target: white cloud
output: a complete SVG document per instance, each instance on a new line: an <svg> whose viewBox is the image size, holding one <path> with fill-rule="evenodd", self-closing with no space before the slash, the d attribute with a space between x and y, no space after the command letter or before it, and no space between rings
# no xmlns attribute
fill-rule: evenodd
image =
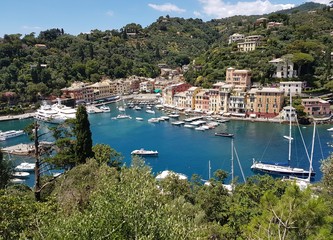
<svg viewBox="0 0 333 240"><path fill-rule="evenodd" d="M39 30L43 28L36 26L29 26L25 25L21 27L23 28L21 29L30 30Z"/></svg>
<svg viewBox="0 0 333 240"><path fill-rule="evenodd" d="M197 17L201 17L202 15L200 12L196 11L194 11L193 14Z"/></svg>
<svg viewBox="0 0 333 240"><path fill-rule="evenodd" d="M149 3L151 4L148 4L148 6L158 11L165 12L173 12L182 13L187 11L184 9L182 9L175 5L170 3L166 3L161 5L153 4Z"/></svg>
<svg viewBox="0 0 333 240"><path fill-rule="evenodd" d="M106 15L107 14L109 16L113 16L114 14L114 12L112 11L107 11Z"/></svg>
<svg viewBox="0 0 333 240"><path fill-rule="evenodd" d="M259 15L268 13L284 9L288 9L296 6L293 4L274 4L267 0L258 0L246 2L238 2L233 4L229 2L226 2L222 0L198 0L203 6L203 12L210 17L215 18L223 18L232 16L237 15Z"/></svg>

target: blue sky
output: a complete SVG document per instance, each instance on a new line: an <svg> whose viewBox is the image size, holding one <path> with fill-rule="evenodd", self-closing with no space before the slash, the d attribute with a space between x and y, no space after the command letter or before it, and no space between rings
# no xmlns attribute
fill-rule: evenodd
<svg viewBox="0 0 333 240"><path fill-rule="evenodd" d="M190 18L199 18L205 21L217 18L223 18L235 15L249 15L269 13L275 11L290 8L308 1L306 0L198 0L168 0L164 1L154 0L1 0L0 7L0 38L5 34L11 34L20 33L23 35L35 32L37 36L40 31L53 28L63 28L66 33L75 35L95 29L103 30L112 29L119 29L129 23L136 23L145 27L156 21L160 16L164 16ZM331 0L313 0L327 5Z"/></svg>

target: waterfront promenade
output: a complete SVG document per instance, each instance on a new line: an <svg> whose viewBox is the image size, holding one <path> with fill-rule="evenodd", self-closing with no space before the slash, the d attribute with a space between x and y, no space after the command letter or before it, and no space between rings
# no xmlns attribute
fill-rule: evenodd
<svg viewBox="0 0 333 240"><path fill-rule="evenodd" d="M34 117L35 113L23 113L25 114L13 115L0 116L0 121L9 121L14 120L25 119Z"/></svg>

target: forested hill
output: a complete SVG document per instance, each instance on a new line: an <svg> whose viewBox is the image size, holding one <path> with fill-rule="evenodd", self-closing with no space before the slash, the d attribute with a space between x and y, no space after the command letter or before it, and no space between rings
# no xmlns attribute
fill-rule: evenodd
<svg viewBox="0 0 333 240"><path fill-rule="evenodd" d="M14 92L20 102L35 102L39 96L46 96L50 94L59 95L60 89L67 86L73 81L98 82L104 75L114 79L133 75L155 77L159 75L158 63L165 63L172 67L180 67L185 64L196 65L196 68L191 68L185 75L187 81L198 86L210 87L212 83L224 79L225 69L230 66L249 69L253 70L253 80L268 84L271 80L272 66L267 62L276 57L291 54L300 72L300 78L307 81L317 88L332 88L330 55L332 42L330 34L333 28L333 14L326 5L307 3L287 12L280 12L259 16L237 16L205 22L199 19L172 18L168 16L161 17L149 26L145 28L135 23L128 24L119 30L109 30L105 31L95 30L75 36L68 34L62 29L50 29L42 32L37 36L33 33L23 36L19 34L5 35L0 41L0 92ZM237 44L228 45L228 37L234 33L239 33L247 35L261 34L264 38L263 44L260 49L247 53L237 52ZM285 25L278 28L267 29L266 24L256 25L256 19L264 17L271 21L281 22Z"/></svg>

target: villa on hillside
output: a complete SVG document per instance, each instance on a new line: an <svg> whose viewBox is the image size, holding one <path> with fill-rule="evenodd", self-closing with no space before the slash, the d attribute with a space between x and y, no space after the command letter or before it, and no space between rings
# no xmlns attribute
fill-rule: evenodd
<svg viewBox="0 0 333 240"><path fill-rule="evenodd" d="M238 51L241 52L246 52L253 51L262 44L261 39L262 41L262 36L260 35L251 35L253 36L249 36L245 37L243 42L239 42L237 45Z"/></svg>
<svg viewBox="0 0 333 240"><path fill-rule="evenodd" d="M283 57L281 58L274 59L268 62L270 63L276 67L276 69L272 77L275 78L295 78L297 77L296 70L294 70L294 63L287 59L284 59Z"/></svg>
<svg viewBox="0 0 333 240"><path fill-rule="evenodd" d="M293 96L298 96L302 93L303 83L300 81L291 81L289 82L280 82L280 90L284 91L286 97L287 96L290 94Z"/></svg>
<svg viewBox="0 0 333 240"><path fill-rule="evenodd" d="M233 42L238 42L244 40L245 36L244 34L235 33L229 36L228 44L235 43Z"/></svg>

